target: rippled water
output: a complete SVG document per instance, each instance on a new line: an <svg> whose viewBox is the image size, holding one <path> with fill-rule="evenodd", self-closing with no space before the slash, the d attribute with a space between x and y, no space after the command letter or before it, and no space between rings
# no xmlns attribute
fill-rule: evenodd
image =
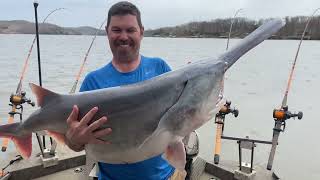
<svg viewBox="0 0 320 180"><path fill-rule="evenodd" d="M274 122L272 116L273 109L280 106L290 68L298 45L298 41L270 40L261 44L241 58L229 71L226 76L225 87L225 94L240 111L239 118L227 117L224 134L228 136L235 136L242 137L249 136L254 139L271 140ZM304 115L303 120L288 120L286 131L280 135L278 147L274 162L274 168L279 175L285 179L309 179L316 180L320 179L320 169L318 164L320 160L320 144L318 139L320 123L317 108L320 98L318 94L320 87L319 69L320 65L320 41L304 41L300 53L288 102L291 111L303 111ZM43 35L40 40L42 64L43 86L60 93L65 93L70 90L85 53L93 37L87 36L47 36ZM190 39L144 38L141 49L142 54L149 56L156 56L164 58L175 70L190 61L194 62L201 59L216 56L225 51L226 39ZM0 116L2 124L6 122L10 108L8 105L9 95L15 90L23 62L33 39L33 35L0 35ZM106 64L110 60L111 54L107 44L106 37L98 37L91 52L85 69L86 73ZM199 129L200 143L200 155L207 159L213 159L213 153L215 133L215 123L211 121ZM38 83L36 51L32 54L30 65L23 86L29 97L34 98L26 84L30 82ZM238 161L238 147L236 142L223 140L221 160ZM267 162L270 146L258 144L255 153L255 163L265 166ZM26 106L24 118L34 109ZM240 40L231 40L231 46L235 43ZM10 144L9 150L14 151L14 147ZM6 156L0 152L0 159Z"/></svg>

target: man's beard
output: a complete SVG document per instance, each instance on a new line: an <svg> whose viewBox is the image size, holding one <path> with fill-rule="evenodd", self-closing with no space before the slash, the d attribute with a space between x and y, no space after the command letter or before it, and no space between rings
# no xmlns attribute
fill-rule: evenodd
<svg viewBox="0 0 320 180"><path fill-rule="evenodd" d="M131 52L133 51L128 52L127 50L116 50L116 59L121 62L124 63L128 63L133 61L137 59L136 58L138 55L139 54L138 51Z"/></svg>
<svg viewBox="0 0 320 180"><path fill-rule="evenodd" d="M123 63L129 63L135 60L139 54L139 47L136 47L136 44L131 41L118 41L114 43L114 47L116 47L113 53L116 57L115 58L119 61ZM123 45L127 45L130 47L128 47L124 49L123 50L120 46Z"/></svg>

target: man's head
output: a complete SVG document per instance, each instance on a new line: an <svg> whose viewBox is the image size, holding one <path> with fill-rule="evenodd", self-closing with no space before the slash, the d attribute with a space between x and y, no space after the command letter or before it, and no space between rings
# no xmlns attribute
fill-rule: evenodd
<svg viewBox="0 0 320 180"><path fill-rule="evenodd" d="M136 16L137 21L140 28L143 29L143 26L141 20L141 15L139 9L133 4L129 2L125 1L121 1L113 5L110 9L108 13L108 16L106 28L108 28L110 24L111 18L113 16L120 16L131 15Z"/></svg>
<svg viewBox="0 0 320 180"><path fill-rule="evenodd" d="M108 19L106 27L106 30L109 41L109 44L114 57L112 58L116 61L121 63L122 62L128 63L135 60L139 57L140 44L143 37L144 28L142 27L140 12L136 6L131 3L126 1L121 2L117 3L110 8L108 15Z"/></svg>

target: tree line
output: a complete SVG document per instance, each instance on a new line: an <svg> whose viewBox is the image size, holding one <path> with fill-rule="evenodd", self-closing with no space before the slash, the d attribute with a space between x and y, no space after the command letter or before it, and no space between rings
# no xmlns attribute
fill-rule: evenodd
<svg viewBox="0 0 320 180"><path fill-rule="evenodd" d="M229 33L230 26L233 20L231 38L243 38L266 21L271 19L250 20L252 19L238 17L234 19L230 18L222 19L216 19L209 21L196 22L192 22L173 27L168 27L160 28L152 30L147 30L144 36L161 37L192 37L203 38L227 38ZM279 32L275 34L272 38L277 39L300 39L306 25L309 17L305 16L297 16L293 17L285 17L284 20L286 24ZM318 40L320 39L320 16L316 16L318 17L313 17L310 23L305 35L305 39Z"/></svg>

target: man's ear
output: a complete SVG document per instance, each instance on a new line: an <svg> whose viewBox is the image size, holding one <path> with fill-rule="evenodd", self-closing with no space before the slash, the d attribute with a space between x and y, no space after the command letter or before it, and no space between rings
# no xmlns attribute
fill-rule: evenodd
<svg viewBox="0 0 320 180"><path fill-rule="evenodd" d="M144 32L144 27L142 26L140 32L140 34L143 38Z"/></svg>
<svg viewBox="0 0 320 180"><path fill-rule="evenodd" d="M144 32L144 27L142 26L141 28L140 35L143 36Z"/></svg>
<svg viewBox="0 0 320 180"><path fill-rule="evenodd" d="M105 26L106 35L108 36L108 28L109 27Z"/></svg>

